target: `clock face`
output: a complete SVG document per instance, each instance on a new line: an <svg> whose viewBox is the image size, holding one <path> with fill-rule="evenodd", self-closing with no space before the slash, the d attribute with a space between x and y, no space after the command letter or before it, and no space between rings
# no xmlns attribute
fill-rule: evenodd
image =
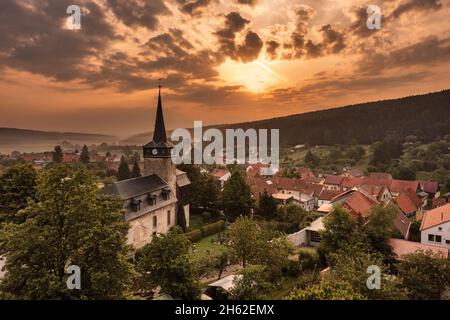
<svg viewBox="0 0 450 320"><path fill-rule="evenodd" d="M157 149L153 149L152 152L153 155L157 155L158 154L158 150Z"/></svg>

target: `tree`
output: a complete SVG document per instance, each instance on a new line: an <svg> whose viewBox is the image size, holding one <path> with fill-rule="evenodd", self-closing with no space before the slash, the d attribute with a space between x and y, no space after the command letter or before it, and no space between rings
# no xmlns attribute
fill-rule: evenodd
<svg viewBox="0 0 450 320"><path fill-rule="evenodd" d="M37 190L36 201L31 201L23 211L28 220L19 225L10 223L6 225L0 236L0 255L6 255L6 276L1 283L1 290L18 299L122 299L127 296L133 274L132 267L127 261L128 248L126 244L128 224L122 220L122 204L120 200L109 197L99 197L96 185L91 174L83 169L75 169L69 166L58 166L42 174ZM66 268L71 265L79 266L81 270L81 290L68 290Z"/></svg>
<svg viewBox="0 0 450 320"><path fill-rule="evenodd" d="M366 298L361 294L353 289L353 288L349 283L342 281L327 281L327 280L318 284L308 287L304 289L295 289L291 292L287 298L289 300L365 300Z"/></svg>
<svg viewBox="0 0 450 320"><path fill-rule="evenodd" d="M80 162L86 165L87 164L89 164L90 159L89 155L89 151L87 145L84 145L81 152L80 157Z"/></svg>
<svg viewBox="0 0 450 320"><path fill-rule="evenodd" d="M278 207L277 203L273 197L266 192L268 191L264 191L264 193L260 196L257 207L255 211L256 214L267 219L272 219L276 217L277 213Z"/></svg>
<svg viewBox="0 0 450 320"><path fill-rule="evenodd" d="M141 177L140 166L139 168L139 163L136 159L133 164L133 167L131 173L131 178L134 178Z"/></svg>
<svg viewBox="0 0 450 320"><path fill-rule="evenodd" d="M252 265L245 268L238 273L233 282L233 287L230 291L230 298L234 300L257 300L263 299L264 295L274 288L267 277L267 273L264 266L258 265Z"/></svg>
<svg viewBox="0 0 450 320"><path fill-rule="evenodd" d="M231 177L225 182L224 188L222 194L222 204L224 211L225 215L228 219L233 220L242 215L249 215L253 207L253 200L251 194L250 188L246 182L243 176L239 170L235 169L232 173Z"/></svg>
<svg viewBox="0 0 450 320"><path fill-rule="evenodd" d="M420 242L421 242L421 233L420 229L421 225L421 221L419 220L414 220L411 224L409 232L409 241Z"/></svg>
<svg viewBox="0 0 450 320"><path fill-rule="evenodd" d="M130 178L131 174L128 163L124 156L122 156L121 159L118 170L117 177L119 181L125 180Z"/></svg>
<svg viewBox="0 0 450 320"><path fill-rule="evenodd" d="M308 214L303 208L296 204L292 203L281 207L278 211L277 220L284 222L289 224L288 232L292 233L296 232L305 227L308 226L309 220Z"/></svg>
<svg viewBox="0 0 450 320"><path fill-rule="evenodd" d="M328 264L333 271L332 275L335 280L339 280L350 284L354 290L368 299L384 299L389 300L406 299L408 293L399 280L389 274L389 266L384 263L384 257L379 253L372 253L367 247L362 244L347 245L348 246L328 255ZM380 274L380 285L379 289L369 289L367 283L371 275L369 267L374 267L379 268Z"/></svg>
<svg viewBox="0 0 450 320"><path fill-rule="evenodd" d="M162 292L181 299L192 300L200 297L200 287L195 275L195 268L190 256L191 245L188 239L182 235L182 230L177 227L165 235L159 235L153 238L152 242L143 247L136 255L137 264L137 268L140 273L139 286L146 291L160 286Z"/></svg>
<svg viewBox="0 0 450 320"><path fill-rule="evenodd" d="M325 230L321 234L321 241L319 247L319 252L324 255L325 255L331 252L334 252L354 241L354 231L356 226L356 222L352 219L347 211L341 207L337 207L333 209L331 214L324 219L324 226Z"/></svg>
<svg viewBox="0 0 450 320"><path fill-rule="evenodd" d="M402 260L396 265L400 276L403 281L404 286L410 290L410 299L440 299L447 286L450 286L450 261L437 254L430 251L429 252L421 251L414 253L402 256Z"/></svg>
<svg viewBox="0 0 450 320"><path fill-rule="evenodd" d="M22 164L10 167L2 174L0 176L0 222L13 222L20 223L25 220L25 216L22 214L18 214L19 211L27 206L29 200L32 200L36 198L36 189L38 174L35 168L30 164Z"/></svg>
<svg viewBox="0 0 450 320"><path fill-rule="evenodd" d="M191 192L194 202L198 207L207 208L213 208L217 207L217 203L219 198L220 191L220 187L219 183L211 174L207 173L200 173L199 179L195 182L198 184L196 190L195 194Z"/></svg>
<svg viewBox="0 0 450 320"><path fill-rule="evenodd" d="M183 206L181 201L178 202L177 219L177 225L184 231L182 232L186 232L187 226L186 218L185 213L184 206Z"/></svg>
<svg viewBox="0 0 450 320"><path fill-rule="evenodd" d="M309 150L308 151L305 156L305 160L304 158L305 164L306 164L310 165L314 167L320 164L320 158Z"/></svg>
<svg viewBox="0 0 450 320"><path fill-rule="evenodd" d="M244 268L246 267L248 261L253 261L258 255L261 250L261 245L264 240L262 238L262 230L255 221L247 217L239 217L234 223L230 225L226 232L228 240L228 245L230 249L230 253L235 260L239 261Z"/></svg>
<svg viewBox="0 0 450 320"><path fill-rule="evenodd" d="M60 146L56 146L52 155L52 161L56 163L62 163L63 161L63 155L62 148Z"/></svg>
<svg viewBox="0 0 450 320"><path fill-rule="evenodd" d="M416 172L411 167L407 166L400 166L393 171L393 174L394 178L398 179L407 180L415 180L416 178Z"/></svg>
<svg viewBox="0 0 450 320"><path fill-rule="evenodd" d="M218 271L218 279L219 281L221 277L223 272L227 266L228 264L228 257L229 259L228 253L227 251L223 251L216 256L214 257L213 264L213 268Z"/></svg>
<svg viewBox="0 0 450 320"><path fill-rule="evenodd" d="M367 244L374 252L378 252L384 255L388 259L392 259L392 250L388 242L390 238L394 235L396 228L395 230L394 220L397 214L395 206L382 207L384 206L380 205L371 208L368 222L361 229L364 238L363 242Z"/></svg>

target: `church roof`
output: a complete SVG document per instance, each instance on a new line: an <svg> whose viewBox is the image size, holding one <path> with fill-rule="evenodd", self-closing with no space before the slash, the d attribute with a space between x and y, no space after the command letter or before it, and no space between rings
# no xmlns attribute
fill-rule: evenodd
<svg viewBox="0 0 450 320"><path fill-rule="evenodd" d="M113 184L106 186L102 191L103 194L110 195L114 195L119 197L123 200L129 199L145 194L168 187L168 184L158 176L154 174L154 175L145 176L136 178L129 179L117 182Z"/></svg>
<svg viewBox="0 0 450 320"><path fill-rule="evenodd" d="M152 148L172 148L173 144L169 141L167 139L165 125L163 112L162 105L161 90L161 86L159 86L158 102L157 106L157 110L155 124L153 135L153 140L143 147Z"/></svg>

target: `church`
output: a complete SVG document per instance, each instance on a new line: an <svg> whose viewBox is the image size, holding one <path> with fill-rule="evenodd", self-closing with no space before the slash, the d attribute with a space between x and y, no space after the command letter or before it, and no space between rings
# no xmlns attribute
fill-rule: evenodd
<svg viewBox="0 0 450 320"><path fill-rule="evenodd" d="M163 113L161 94L161 86L159 86L159 92L153 140L147 144L143 146L144 166L143 176L118 182L104 188L103 193L119 197L123 202L123 206L126 211L124 218L129 224L128 243L137 249L151 242L153 236L166 233L177 224L177 216L178 210L184 211L187 227L189 222L189 208L188 193L190 182L185 172L178 170L170 157L173 145L167 138Z"/></svg>

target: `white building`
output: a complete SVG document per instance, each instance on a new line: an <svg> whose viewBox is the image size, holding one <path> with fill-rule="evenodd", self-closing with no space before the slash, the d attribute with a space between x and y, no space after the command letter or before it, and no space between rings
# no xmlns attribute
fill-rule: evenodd
<svg viewBox="0 0 450 320"><path fill-rule="evenodd" d="M426 244L430 244L444 246L450 250L450 203L427 212L426 212L423 218L421 226L421 243Z"/></svg>

